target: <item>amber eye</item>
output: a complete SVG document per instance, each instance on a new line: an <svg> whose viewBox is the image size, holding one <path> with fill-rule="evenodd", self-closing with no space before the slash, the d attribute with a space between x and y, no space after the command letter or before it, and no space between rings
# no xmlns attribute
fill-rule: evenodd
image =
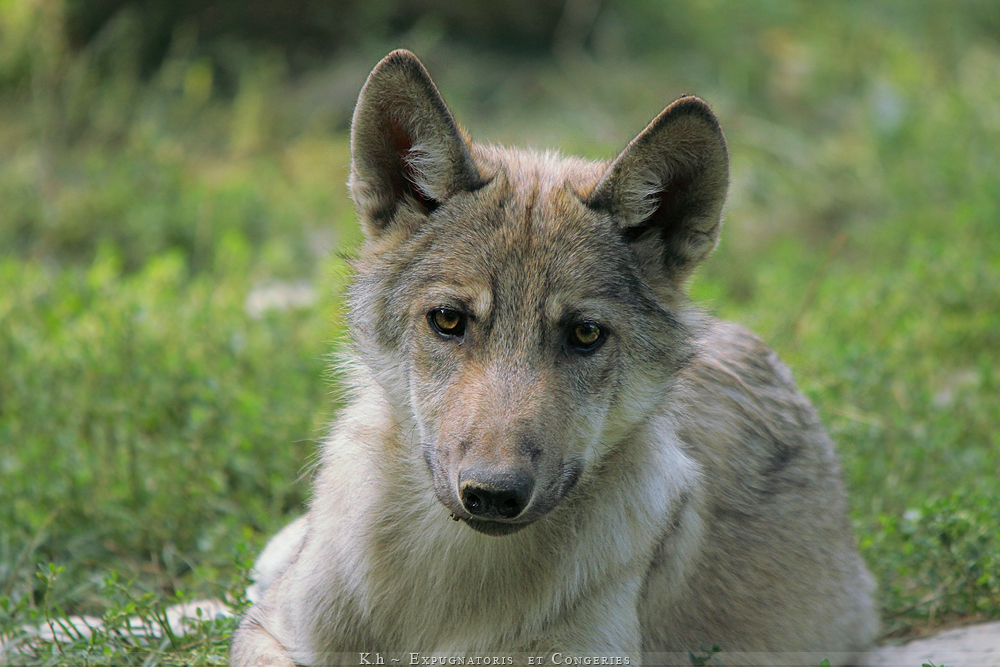
<svg viewBox="0 0 1000 667"><path fill-rule="evenodd" d="M597 348L604 341L604 333L598 325L591 322L581 322L574 325L571 330L568 337L568 341L569 346L579 351L589 352Z"/></svg>
<svg viewBox="0 0 1000 667"><path fill-rule="evenodd" d="M460 337L464 335L466 326L466 316L459 311L445 308L437 308L428 313L427 318L430 325L438 334L448 337Z"/></svg>

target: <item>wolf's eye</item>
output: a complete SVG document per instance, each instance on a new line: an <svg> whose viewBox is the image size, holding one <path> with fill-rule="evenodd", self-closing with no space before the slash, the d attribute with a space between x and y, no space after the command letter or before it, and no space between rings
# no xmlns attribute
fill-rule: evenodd
<svg viewBox="0 0 1000 667"><path fill-rule="evenodd" d="M460 337L465 334L466 324L466 316L462 313L455 310L444 308L437 308L428 313L427 318L430 325L438 334L448 337Z"/></svg>
<svg viewBox="0 0 1000 667"><path fill-rule="evenodd" d="M589 352L594 350L602 344L605 338L604 332L597 324L590 322L581 322L574 325L570 331L568 337L567 342L569 346L579 352Z"/></svg>

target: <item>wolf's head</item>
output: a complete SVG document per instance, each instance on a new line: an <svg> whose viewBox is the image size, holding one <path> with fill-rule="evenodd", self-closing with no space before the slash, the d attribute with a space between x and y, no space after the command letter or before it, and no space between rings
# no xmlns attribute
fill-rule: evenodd
<svg viewBox="0 0 1000 667"><path fill-rule="evenodd" d="M351 329L362 356L404 419L412 419L438 500L456 516L483 533L501 535L523 528L553 508L615 452L617 445L662 413L679 371L692 352L691 330L685 322L684 284L693 269L715 247L729 174L725 140L708 105L689 96L672 103L609 164L473 144L460 130L421 63L410 52L395 51L378 64L362 90L353 119L351 189L367 239L359 255L351 297Z"/></svg>

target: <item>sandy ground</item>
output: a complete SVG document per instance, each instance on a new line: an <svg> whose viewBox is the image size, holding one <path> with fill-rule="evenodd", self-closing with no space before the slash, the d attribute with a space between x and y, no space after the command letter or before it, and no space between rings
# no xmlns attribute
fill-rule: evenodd
<svg viewBox="0 0 1000 667"><path fill-rule="evenodd" d="M870 652L864 664L873 667L920 667L924 664L953 667L1000 667L1000 622L993 622L944 631L934 636L915 640L902 645L888 645L880 647Z"/></svg>

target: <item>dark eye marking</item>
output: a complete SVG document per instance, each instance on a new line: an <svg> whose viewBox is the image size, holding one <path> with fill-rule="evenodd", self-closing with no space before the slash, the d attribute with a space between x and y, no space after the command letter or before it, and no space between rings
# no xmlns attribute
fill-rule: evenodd
<svg viewBox="0 0 1000 667"><path fill-rule="evenodd" d="M436 333L445 338L461 338L465 333L467 322L467 318L465 314L457 310L446 308L435 308L428 312L427 319L430 326Z"/></svg>

